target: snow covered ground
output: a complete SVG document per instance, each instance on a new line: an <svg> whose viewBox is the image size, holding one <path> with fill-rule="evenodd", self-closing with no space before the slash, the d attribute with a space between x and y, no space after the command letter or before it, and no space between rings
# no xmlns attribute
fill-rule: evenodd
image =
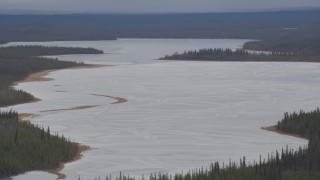
<svg viewBox="0 0 320 180"><path fill-rule="evenodd" d="M153 60L167 54L202 48L240 48L246 40L209 40L141 39L122 39L115 41L88 41L25 43L11 43L87 47L92 47L104 50L106 54L100 55L77 55L59 56L60 59L83 61L92 63L116 65L91 69L61 70L50 73L47 77L56 79L52 81L22 83L16 87L25 90L43 100L36 103L18 105L11 108L23 113L36 114L29 120L44 127L50 126L51 132L57 132L78 142L91 146L92 150L85 152L83 159L66 165L61 173L66 174L68 179L104 177L109 174L116 176L121 171L125 174L135 175L139 177L143 174L147 176L153 172L165 172L172 173L184 170L206 166L215 161L228 163L229 159L237 161L244 156L250 161L258 159L260 154L265 157L270 153L288 146L294 148L306 145L308 141L261 130L260 127L273 125L282 117L284 112L313 109L319 105L320 95L320 63L304 63L212 62L190 62ZM42 172L33 172L15 177L13 179L55 179L55 176ZM53 111L46 110L65 109L86 105L98 105L94 108L75 110ZM125 103L112 104L117 100L106 96L119 97L127 99Z"/></svg>

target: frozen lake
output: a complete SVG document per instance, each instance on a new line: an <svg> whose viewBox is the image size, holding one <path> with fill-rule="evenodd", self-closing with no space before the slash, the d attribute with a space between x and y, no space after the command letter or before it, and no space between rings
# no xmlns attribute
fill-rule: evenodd
<svg viewBox="0 0 320 180"><path fill-rule="evenodd" d="M124 173L141 177L143 173L147 176L153 172L164 172L173 173L192 168L207 166L214 161L229 162L229 159L237 161L244 156L250 161L259 158L260 153L264 158L269 153L286 147L297 148L308 143L304 140L261 130L260 127L273 125L282 117L284 112L315 109L319 104L320 96L320 64L309 63L204 62L159 61L154 59L176 52L202 48L240 48L246 40L205 40L143 39L122 39L115 41L88 41L25 43L10 43L14 44L32 44L58 46L92 47L104 50L106 54L98 55L77 55L59 56L60 59L81 61L100 64L110 64L114 66L91 69L63 70L52 72L47 77L55 79L53 81L21 83L17 88L26 90L42 100L36 103L26 104L10 107L22 113L31 113L36 115L29 120L44 127L50 126L51 131L63 134L73 140L90 146L92 150L85 152L83 159L66 165L62 172L67 175L67 179L76 179L80 177L92 179L99 176L104 177L109 174L118 175L120 170ZM56 176L41 172L34 172L16 177L13 179L55 179ZM46 110L65 109L85 105L98 105L94 108L68 111L48 111ZM117 100L105 96L119 97L127 99L126 103L112 104Z"/></svg>

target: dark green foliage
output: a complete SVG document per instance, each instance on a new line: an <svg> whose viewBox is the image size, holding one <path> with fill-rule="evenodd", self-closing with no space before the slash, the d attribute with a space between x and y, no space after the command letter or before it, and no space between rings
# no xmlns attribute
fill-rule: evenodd
<svg viewBox="0 0 320 180"><path fill-rule="evenodd" d="M8 112L0 112L0 179L28 171L35 170L45 170L55 168L62 162L70 160L74 157L78 149L78 145L69 141L68 139L55 135L50 135L49 129L47 130L33 125L27 122L20 122L18 119L18 114L12 110Z"/></svg>
<svg viewBox="0 0 320 180"><path fill-rule="evenodd" d="M13 78L16 78L16 76L25 76L31 73L40 72L38 71L53 69L59 69L77 66L78 65L83 65L83 63L79 63L63 61L59 61L58 59L39 57L27 57L29 56L21 57L1 57L1 54L0 56L0 74L2 75L6 75L13 76Z"/></svg>
<svg viewBox="0 0 320 180"><path fill-rule="evenodd" d="M209 60L220 61L225 61L223 60L232 61L244 61L248 59L250 55L250 54L245 51L241 50L232 51L231 49L201 49L199 50L194 50L186 51L180 54L176 52L172 55L168 55L162 58L159 59L164 60L204 60L211 61Z"/></svg>
<svg viewBox="0 0 320 180"><path fill-rule="evenodd" d="M175 52L173 55L168 55L164 57L160 58L160 60L181 60L204 61L247 61L268 62L320 62L319 56L314 56L308 55L308 56L300 54L291 53L283 52L258 53L251 53L245 50L240 49L233 51L230 49L201 49L197 51L197 50L186 51L180 54Z"/></svg>
<svg viewBox="0 0 320 180"><path fill-rule="evenodd" d="M24 102L30 102L36 99L35 98L35 97L28 93L22 90L18 90L11 88L2 88L4 89L0 89L0 106L10 106L8 105L18 104Z"/></svg>
<svg viewBox="0 0 320 180"><path fill-rule="evenodd" d="M318 107L316 110L309 112L300 111L299 113L293 112L295 113L290 114L286 113L284 114L284 118L280 121L279 121L276 128L284 132L295 134L308 138L319 136L320 138L320 111Z"/></svg>
<svg viewBox="0 0 320 180"><path fill-rule="evenodd" d="M283 38L281 39L265 39L267 40L249 42L245 43L243 49L253 50L263 51L280 52L290 53L293 54L307 56L320 56L320 38Z"/></svg>
<svg viewBox="0 0 320 180"><path fill-rule="evenodd" d="M34 97L28 93L21 90L17 90L9 87L15 81L23 80L27 76L32 73L38 72L44 70L55 69L59 69L78 66L82 66L85 64L81 63L70 62L64 61L60 61L57 59L42 57L35 57L38 56L52 55L73 54L99 54L104 52L102 51L91 48L52 47L32 46L11 46L9 47L0 47L0 107L12 105L20 103L30 102L30 101L34 100Z"/></svg>

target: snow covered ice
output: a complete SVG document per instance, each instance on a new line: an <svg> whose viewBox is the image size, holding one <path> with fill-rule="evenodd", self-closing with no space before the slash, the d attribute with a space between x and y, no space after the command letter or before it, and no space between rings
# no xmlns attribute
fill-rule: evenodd
<svg viewBox="0 0 320 180"><path fill-rule="evenodd" d="M61 173L66 174L68 179L104 177L109 174L116 176L121 172L139 177L143 174L147 176L154 172L165 172L172 173L204 166L216 161L228 163L230 159L237 161L244 156L250 161L257 160L261 154L264 159L268 153L287 147L296 148L308 144L305 140L261 130L261 126L271 126L283 117L283 113L317 108L320 97L320 64L316 63L242 62L207 62L161 61L156 59L168 54L203 48L230 48L235 49L241 47L246 40L210 40L142 39L121 39L114 41L81 41L59 42L14 43L9 44L31 44L57 46L90 47L105 50L105 55L74 55L58 56L62 60L83 61L89 63L115 65L97 68L72 70L68 69L55 71L46 76L54 79L53 81L21 83L16 87L29 92L43 101L9 107L21 113L32 113L31 122L45 127L49 126L51 130L75 141L90 146L92 150L85 152L83 159L66 165ZM14 177L14 179L20 179L44 177L49 180L56 177L46 173L34 172ZM97 106L88 109L53 111L46 110L63 109L86 105ZM119 97L127 99L125 103L113 104L116 100L106 96Z"/></svg>

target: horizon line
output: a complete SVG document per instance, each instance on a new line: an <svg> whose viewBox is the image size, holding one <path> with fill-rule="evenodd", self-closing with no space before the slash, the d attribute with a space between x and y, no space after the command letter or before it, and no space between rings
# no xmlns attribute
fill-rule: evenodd
<svg viewBox="0 0 320 180"><path fill-rule="evenodd" d="M98 12L90 11L62 11L56 10L51 11L39 10L14 9L0 9L0 15L82 15L135 15L156 15L177 14L224 14L251 13L267 13L288 12L293 12L314 11L320 11L320 7L306 7L304 8L285 8L277 9L279 8L259 9L244 10L232 11L226 11L208 12L204 11L204 12L154 12L110 12L96 11Z"/></svg>

